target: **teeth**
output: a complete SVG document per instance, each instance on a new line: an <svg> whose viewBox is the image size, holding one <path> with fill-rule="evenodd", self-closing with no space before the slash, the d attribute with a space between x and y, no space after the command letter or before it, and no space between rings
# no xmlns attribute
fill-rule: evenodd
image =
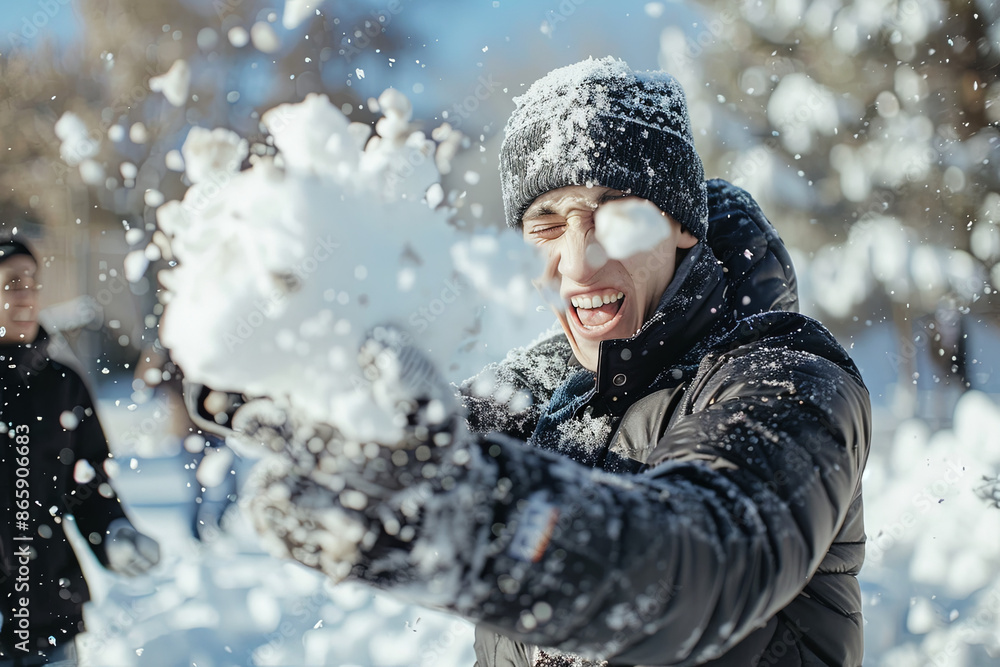
<svg viewBox="0 0 1000 667"><path fill-rule="evenodd" d="M589 296L572 297L571 302L574 307L586 309L590 309L618 301L624 297L623 291L615 294L609 294L601 296L587 297Z"/></svg>

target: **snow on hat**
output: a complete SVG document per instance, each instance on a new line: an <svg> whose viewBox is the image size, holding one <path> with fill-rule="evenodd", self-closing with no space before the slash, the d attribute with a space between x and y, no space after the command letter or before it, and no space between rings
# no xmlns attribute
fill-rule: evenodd
<svg viewBox="0 0 1000 667"><path fill-rule="evenodd" d="M27 255L37 263L37 259L32 252L29 247L22 242L16 239L0 239L0 263L16 255L23 254Z"/></svg>
<svg viewBox="0 0 1000 667"><path fill-rule="evenodd" d="M684 92L675 78L663 71L635 72L622 60L608 57L588 60L554 70L531 85L525 94L514 99L516 107L508 122L500 154L501 181L507 225L518 229L524 212L538 195L564 186L593 184L625 191L653 202L699 240L706 239L708 210L703 164L695 149Z"/></svg>

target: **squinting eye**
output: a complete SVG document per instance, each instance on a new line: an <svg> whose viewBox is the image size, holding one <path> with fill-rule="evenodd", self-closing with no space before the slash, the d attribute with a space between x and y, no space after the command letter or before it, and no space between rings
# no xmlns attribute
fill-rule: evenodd
<svg viewBox="0 0 1000 667"><path fill-rule="evenodd" d="M564 225L552 225L550 226L533 228L530 233L531 238L536 242L546 240L554 239L561 235L563 230Z"/></svg>

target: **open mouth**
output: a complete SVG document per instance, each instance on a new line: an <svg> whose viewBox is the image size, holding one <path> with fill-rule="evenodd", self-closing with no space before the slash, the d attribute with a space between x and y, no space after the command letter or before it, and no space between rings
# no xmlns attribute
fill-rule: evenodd
<svg viewBox="0 0 1000 667"><path fill-rule="evenodd" d="M625 299L623 292L618 292L610 294L590 296L572 297L571 302L574 319L582 330L598 334L610 327L616 322Z"/></svg>

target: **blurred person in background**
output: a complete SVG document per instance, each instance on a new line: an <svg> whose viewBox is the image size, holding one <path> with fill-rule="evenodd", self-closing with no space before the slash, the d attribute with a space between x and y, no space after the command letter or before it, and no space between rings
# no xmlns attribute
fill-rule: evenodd
<svg viewBox="0 0 1000 667"><path fill-rule="evenodd" d="M0 614L0 665L76 664L75 636L84 630L82 609L90 594L80 566L61 525L70 514L100 563L115 572L131 576L142 574L159 561L159 547L155 540L137 531L126 515L108 479L105 463L109 460L108 445L86 385L76 372L48 355L49 334L38 323L38 263L32 249L15 235L0 236L0 432L5 441L0 454L0 474L6 489L0 526Z"/></svg>

